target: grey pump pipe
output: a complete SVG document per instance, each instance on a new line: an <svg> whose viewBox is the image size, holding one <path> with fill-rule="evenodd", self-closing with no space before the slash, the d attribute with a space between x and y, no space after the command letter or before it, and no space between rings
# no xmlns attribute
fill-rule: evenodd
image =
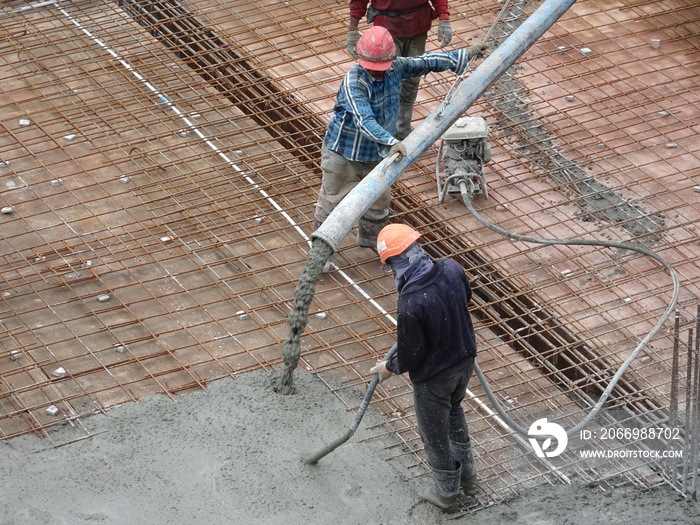
<svg viewBox="0 0 700 525"><path fill-rule="evenodd" d="M472 198L465 182L460 182L460 191L463 202L474 218L484 226L508 238L522 242L535 243L547 245L561 245L598 246L633 251L652 258L664 266L672 279L673 289L671 300L664 313L655 325L639 343L635 349L619 368L592 409L577 425L565 432L569 436L574 436L590 422L600 411L624 373L632 362L655 335L660 331L675 309L679 297L680 285L677 273L671 264L659 255L645 248L613 241L604 241L581 239L552 239L540 238L522 235L511 232L491 223L482 217L472 205ZM513 421L496 398L480 368L475 364L474 370L487 396L498 413L511 429L528 438L534 438L542 436L529 436L528 430Z"/></svg>
<svg viewBox="0 0 700 525"><path fill-rule="evenodd" d="M306 464L316 464L319 460L327 455L344 443L352 436L357 429L368 407L374 392L379 382L379 374L375 373L356 415L347 432L312 456L305 459ZM394 344L384 358L384 361L389 360L397 350L397 344Z"/></svg>
<svg viewBox="0 0 700 525"><path fill-rule="evenodd" d="M356 222L379 196L384 193L413 162L432 144L510 67L574 4L575 0L547 0L474 70L444 102L423 121L403 142L408 154L398 162L394 162L395 156L382 161L339 203L319 228L311 234L312 240L324 243L334 252ZM308 459L307 463L314 463L348 439L355 430L351 427L349 433ZM291 384L291 377L294 366L294 351L284 358L287 366L280 382ZM298 327L296 332L290 330L289 347L296 352L298 361ZM306 311L302 304L296 316L305 319ZM314 242L312 249L326 250ZM305 323L301 323L302 332ZM290 314L290 328L292 323Z"/></svg>
<svg viewBox="0 0 700 525"><path fill-rule="evenodd" d="M408 154L398 162L393 162L393 158L384 160L342 200L312 237L323 240L335 251L357 220L382 193L387 190L419 155L439 138L500 76L519 59L522 54L571 7L576 0L547 0L503 43L472 72L440 107L434 111L404 140ZM631 362L654 335L660 330L677 301L679 290L678 278L674 270L666 261L654 254L644 250L634 250L653 257L667 268L673 280L674 288L672 301L664 316L638 346L628 360L620 367L597 404L584 420L568 431L566 435L573 435L594 418ZM542 437L528 435L527 429L519 426L508 416L493 395L480 369L476 366L476 374L499 414L513 430L528 437ZM597 244L594 242L561 240L560 244ZM465 203L476 218L481 218L469 205L465 198ZM542 239L520 238L526 241L541 243ZM496 230L509 237L508 232Z"/></svg>
<svg viewBox="0 0 700 525"><path fill-rule="evenodd" d="M513 32L511 36L496 49L469 75L453 94L451 98L434 111L403 141L407 150L407 155L397 163L391 159L384 159L341 201L317 230L311 234L312 238L321 239L335 251L340 243L357 221L377 198L391 186L405 170L457 120L497 79L521 57L541 35L550 28L576 0L546 0L534 13Z"/></svg>

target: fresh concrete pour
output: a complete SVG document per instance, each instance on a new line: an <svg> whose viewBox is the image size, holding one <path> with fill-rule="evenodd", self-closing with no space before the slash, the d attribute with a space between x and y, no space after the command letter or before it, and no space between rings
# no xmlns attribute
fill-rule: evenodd
<svg viewBox="0 0 700 525"><path fill-rule="evenodd" d="M650 523L699 523L698 504L683 501L667 488L644 491L630 486L605 492L596 487L542 486L501 504L454 519L419 501L419 494L430 482L429 476L420 476L420 469L408 469L399 458L386 462L393 440L386 436L360 442L372 434L365 427L381 421L380 415L370 410L352 439L313 466L304 465L303 458L345 432L353 416L319 378L305 371L295 373L296 394L283 396L272 391L272 373L257 371L209 383L208 390L186 393L172 399L164 395L151 396L138 403L125 404L109 411L109 416L97 415L81 421L95 436L57 448L33 435L3 441L0 459L0 525L123 524L155 525L226 524L427 524L448 523L467 524L528 523L547 524L636 523L642 519ZM86 435L67 424L51 431L57 444ZM363 391L347 391L353 402L361 400Z"/></svg>
<svg viewBox="0 0 700 525"><path fill-rule="evenodd" d="M297 366L300 358L301 348L300 338L306 326L308 319L308 310L314 295L316 286L326 263L333 253L333 248L327 243L320 239L314 239L305 265L294 295L293 309L290 313L288 322L289 328L289 334L283 345L282 355L285 363L285 367L274 389L281 394L286 395L293 393L293 373Z"/></svg>

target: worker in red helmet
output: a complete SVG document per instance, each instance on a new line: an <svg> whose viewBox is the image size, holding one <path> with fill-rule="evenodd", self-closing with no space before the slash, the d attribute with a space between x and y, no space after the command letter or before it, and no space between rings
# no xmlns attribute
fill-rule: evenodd
<svg viewBox="0 0 700 525"><path fill-rule="evenodd" d="M379 362L369 371L378 374L380 382L395 374L408 373L413 384L415 410L418 428L434 478L434 486L423 498L446 512L457 511L457 497L461 485L466 494L473 496L477 494L476 468L467 424L461 404L473 371L476 352L475 335L468 308L471 297L471 288L465 272L457 262L449 258L433 261L417 242L420 234L405 224L390 224L379 232L377 248L381 261L391 268L399 294L397 310L397 351L391 359Z"/></svg>
<svg viewBox="0 0 700 525"><path fill-rule="evenodd" d="M437 39L442 49L452 41L452 30L449 19L448 0L371 0L351 0L349 5L350 17L346 45L349 54L355 58L355 47L360 37L358 30L360 20L367 14L367 23L386 28L391 34L397 46L397 55L404 57L417 56L425 53L427 35L432 26L433 20L438 19ZM398 116L396 137L402 140L410 133L413 108L418 93L420 77L403 80L401 94L401 102Z"/></svg>
<svg viewBox="0 0 700 525"><path fill-rule="evenodd" d="M343 78L326 132L321 153L322 182L315 212L315 229L323 222L337 205L384 157L398 154L397 161L406 155L406 148L396 136L396 125L400 102L401 83L404 79L418 77L428 73L450 70L460 74L465 70L470 57L482 55L485 50L484 44L476 44L464 50L426 53L418 57L398 57L393 38L385 28L376 26L366 31L359 40L356 47L358 62ZM391 194L388 188L368 209L358 221L359 232L356 241L359 246L376 248L377 233L388 223Z"/></svg>

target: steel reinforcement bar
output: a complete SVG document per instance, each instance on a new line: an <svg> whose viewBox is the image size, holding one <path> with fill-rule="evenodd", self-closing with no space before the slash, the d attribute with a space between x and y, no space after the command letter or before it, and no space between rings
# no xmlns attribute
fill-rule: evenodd
<svg viewBox="0 0 700 525"><path fill-rule="evenodd" d="M402 219L418 227L429 225L429 230L424 236L435 254L452 256L471 273L478 273L479 281L475 288L476 315L490 320L489 326L507 344L528 358L546 377L569 395L592 407L617 366L578 338L541 305L547 302L531 292L523 293L518 285L460 238L459 234L446 226L434 215L402 185L400 180L393 185L397 193L393 206L404 215ZM266 131L312 171L319 172L320 149L325 123L256 66L252 58L242 54L235 45L209 28L176 1L122 0L119 4L155 37ZM646 395L634 381L623 377L612 395L611 402L640 414L656 424L667 419L668 415L662 404Z"/></svg>
<svg viewBox="0 0 700 525"><path fill-rule="evenodd" d="M257 68L250 57L243 56L233 44L197 19L194 14L176 1L122 0L119 4L164 45L168 46L186 64L234 103L236 107L251 118L310 169L321 173L317 161L326 123L306 109L303 102L287 92Z"/></svg>

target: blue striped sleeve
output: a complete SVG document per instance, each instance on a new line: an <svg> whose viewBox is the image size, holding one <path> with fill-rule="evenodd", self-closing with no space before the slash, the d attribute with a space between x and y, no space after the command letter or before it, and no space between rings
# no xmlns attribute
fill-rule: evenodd
<svg viewBox="0 0 700 525"><path fill-rule="evenodd" d="M348 102L353 114L355 123L362 134L380 144L392 145L398 142L395 138L382 127L376 121L369 97L370 91L370 86L362 79L352 74L356 71L352 70L345 78L343 82L343 86L346 91ZM375 105L379 104L381 108L382 101L375 101Z"/></svg>
<svg viewBox="0 0 700 525"><path fill-rule="evenodd" d="M466 68L469 58L467 49L450 52L429 52L417 57L396 57L395 62L402 70L402 78L410 78L424 75L430 72L440 72L450 70L460 75Z"/></svg>

